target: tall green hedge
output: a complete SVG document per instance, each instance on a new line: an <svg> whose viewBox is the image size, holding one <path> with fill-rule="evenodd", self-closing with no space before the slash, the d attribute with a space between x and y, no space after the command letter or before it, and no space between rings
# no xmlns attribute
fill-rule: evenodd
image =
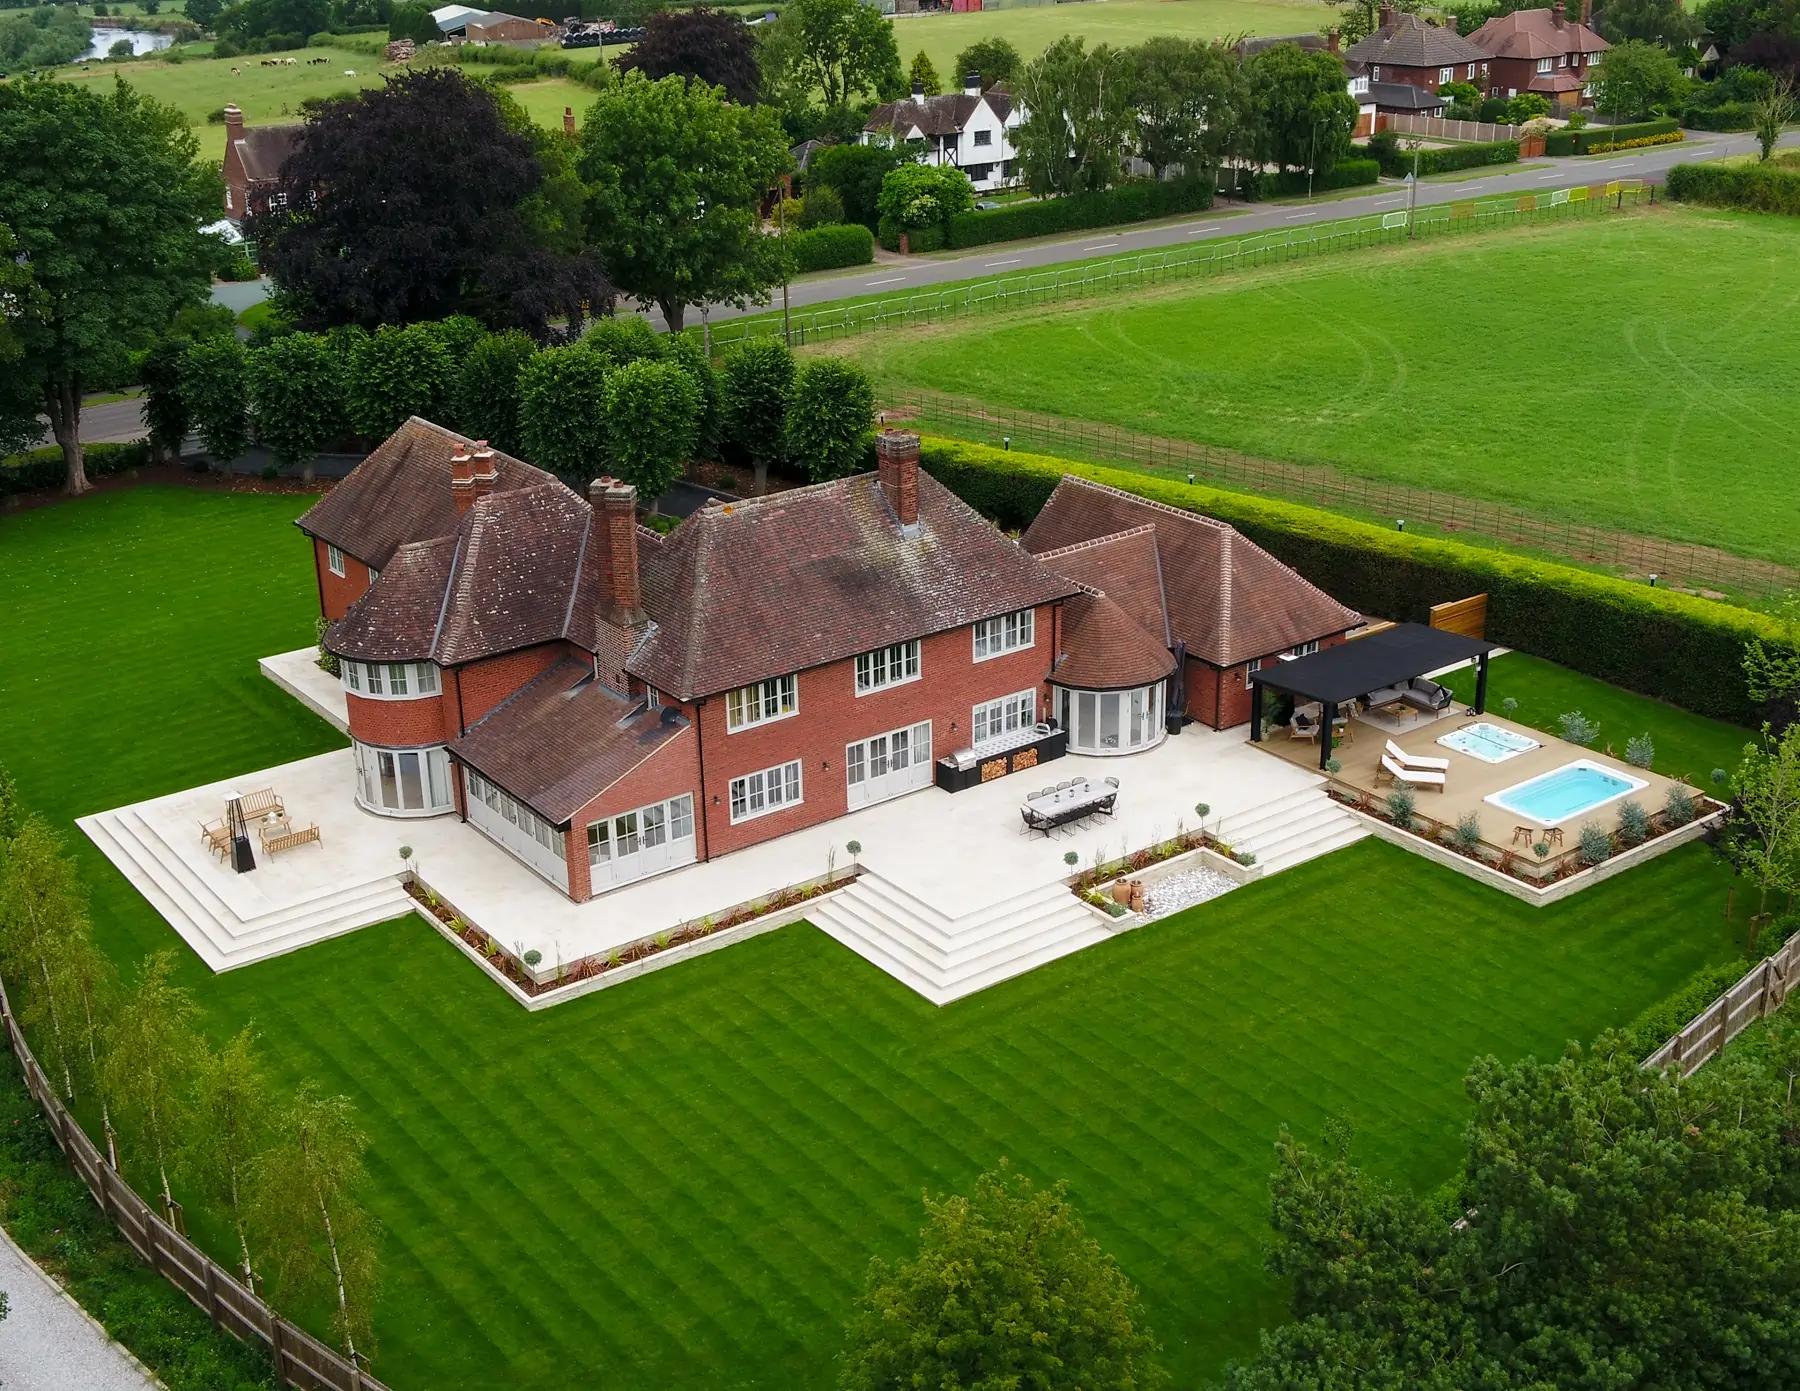
<svg viewBox="0 0 1800 1391"><path fill-rule="evenodd" d="M1714 164L1684 164L1672 167L1666 176L1666 196L1672 200L1717 207L1738 208L1800 216L1800 174L1767 164L1729 166Z"/></svg>
<svg viewBox="0 0 1800 1391"><path fill-rule="evenodd" d="M797 271L806 272L868 264L873 261L874 237L867 227L860 224L830 224L792 234L789 239Z"/></svg>
<svg viewBox="0 0 1800 1391"><path fill-rule="evenodd" d="M1075 461L933 437L926 440L922 460L929 473L1007 529L1028 527L1063 474L1073 474L1226 521L1335 597L1371 617L1426 622L1432 605L1486 592L1489 597L1487 636L1499 643L1701 714L1752 726L1760 716L1746 693L1740 665L1743 644L1752 634L1780 643L1783 629L1767 616L1731 605L1450 540L1397 532L1289 502L1171 481Z"/></svg>
<svg viewBox="0 0 1800 1391"><path fill-rule="evenodd" d="M63 485L66 470L61 448L52 446L0 460L0 497L59 488ZM146 465L149 461L149 446L141 441L127 444L89 444L84 447L84 468L90 478L103 477Z"/></svg>
<svg viewBox="0 0 1800 1391"><path fill-rule="evenodd" d="M1519 142L1515 140L1463 144L1417 151L1419 176L1514 162L1519 160ZM1366 148L1380 163L1381 172L1391 177L1402 177L1414 170L1414 156L1412 152L1372 141Z"/></svg>
<svg viewBox="0 0 1800 1391"><path fill-rule="evenodd" d="M1680 121L1682 127L1692 130L1720 132L1736 132L1753 130L1755 122L1755 109L1753 103L1733 101L1709 107L1701 106L1690 106L1684 109Z"/></svg>
<svg viewBox="0 0 1800 1391"><path fill-rule="evenodd" d="M1210 180L1179 180L1163 182L1131 182L1105 191L1020 203L992 210L961 214L950 220L945 246L961 248L1135 222L1205 210L1213 205L1214 189Z"/></svg>
<svg viewBox="0 0 1800 1391"><path fill-rule="evenodd" d="M1311 191L1317 192L1378 183L1381 168L1375 159L1349 159L1338 161L1331 169L1317 172L1310 184ZM1303 171L1262 171L1239 183L1239 191L1247 198L1262 200L1276 197L1302 195L1309 191L1307 176Z"/></svg>
<svg viewBox="0 0 1800 1391"><path fill-rule="evenodd" d="M1629 124L1586 127L1578 131L1554 130L1546 135L1546 154L1552 156L1585 155L1592 145L1612 143L1673 132L1680 129L1680 122L1672 116Z"/></svg>

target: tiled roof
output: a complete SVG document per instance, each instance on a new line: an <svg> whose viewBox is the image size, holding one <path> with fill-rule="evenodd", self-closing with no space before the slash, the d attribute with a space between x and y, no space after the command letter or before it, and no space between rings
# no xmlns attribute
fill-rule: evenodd
<svg viewBox="0 0 1800 1391"><path fill-rule="evenodd" d="M1172 642L1155 526L1147 523L1125 531L1040 554L1037 558L1052 569L1093 590L1106 595L1141 629L1158 639L1163 648L1171 647Z"/></svg>
<svg viewBox="0 0 1800 1391"><path fill-rule="evenodd" d="M293 151L303 127L296 123L245 127L243 137L234 142L249 182L273 181L278 177L282 166Z"/></svg>
<svg viewBox="0 0 1800 1391"><path fill-rule="evenodd" d="M1485 60L1490 54L1448 28L1427 23L1417 14L1399 11L1389 27L1378 29L1344 51L1347 57L1382 66L1432 68Z"/></svg>
<svg viewBox="0 0 1800 1391"><path fill-rule="evenodd" d="M1011 95L995 89L982 96L975 96L962 92L919 98L910 97L876 105L863 129L873 132L918 130L922 135L952 135L960 133L984 100L1003 123L1011 109Z"/></svg>
<svg viewBox="0 0 1800 1391"><path fill-rule="evenodd" d="M1038 556L1150 524L1154 526L1171 638L1186 642L1190 654L1223 668L1353 628L1361 618L1222 522L1072 476L1064 477L1022 540L1025 549Z"/></svg>
<svg viewBox="0 0 1800 1391"><path fill-rule="evenodd" d="M911 536L902 531L875 474L860 475L737 503L703 508L670 534L656 551L641 550L645 606L656 624L628 669L657 688L683 700L729 690L757 680L840 660L887 644L952 629L991 616L1056 600L1075 592L1077 586L1041 565L923 470L917 484L919 524Z"/></svg>
<svg viewBox="0 0 1800 1391"><path fill-rule="evenodd" d="M449 747L452 755L487 777L554 824L566 823L584 805L650 757L662 753L691 727L674 709L646 710L642 701L625 700L602 685L584 664L566 659L555 664L485 716Z"/></svg>
<svg viewBox="0 0 1800 1391"><path fill-rule="evenodd" d="M398 547L408 542L444 536L456 530L457 520L450 487L452 455L472 448L475 441L414 416L379 446L336 487L296 521L301 530L332 543L369 566L385 571ZM495 450L496 493L554 481L552 475Z"/></svg>
<svg viewBox="0 0 1800 1391"><path fill-rule="evenodd" d="M1489 19L1468 36L1489 57L1531 60L1571 53L1594 53L1606 51L1611 45L1593 30L1575 19L1565 17L1563 25L1557 26L1555 12L1550 9L1519 10Z"/></svg>
<svg viewBox="0 0 1800 1391"><path fill-rule="evenodd" d="M1168 647L1161 644L1110 596L1084 591L1064 601L1060 652L1049 679L1056 685L1103 690L1147 685L1170 675L1175 669L1175 657Z"/></svg>
<svg viewBox="0 0 1800 1391"><path fill-rule="evenodd" d="M1577 74L1573 69L1546 74L1534 74L1528 82L1526 90L1542 93L1558 93L1584 90L1587 80Z"/></svg>

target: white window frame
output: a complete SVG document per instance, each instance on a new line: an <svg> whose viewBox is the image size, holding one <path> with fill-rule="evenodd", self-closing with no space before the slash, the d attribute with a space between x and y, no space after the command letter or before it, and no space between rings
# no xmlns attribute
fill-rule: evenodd
<svg viewBox="0 0 1800 1391"><path fill-rule="evenodd" d="M441 681L436 664L429 662L366 662L340 657L340 679L345 688L365 699L401 701L433 698L441 693Z"/></svg>
<svg viewBox="0 0 1800 1391"><path fill-rule="evenodd" d="M1554 59L1550 57L1543 57L1538 60L1536 70L1537 74L1549 74L1555 71L1555 66Z"/></svg>
<svg viewBox="0 0 1800 1391"><path fill-rule="evenodd" d="M854 659L855 693L858 697L921 679L922 655L920 639L912 639L860 654ZM898 669L899 675L892 674Z"/></svg>
<svg viewBox="0 0 1800 1391"><path fill-rule="evenodd" d="M1455 81L1456 74L1454 66L1440 68L1439 73L1439 85L1443 86Z"/></svg>
<svg viewBox="0 0 1800 1391"><path fill-rule="evenodd" d="M726 698L727 732L735 733L790 717L798 713L797 675L789 674L754 683L728 692Z"/></svg>
<svg viewBox="0 0 1800 1391"><path fill-rule="evenodd" d="M973 645L973 660L978 663L1035 646L1035 609L1027 608L979 621L972 625Z"/></svg>
<svg viewBox="0 0 1800 1391"><path fill-rule="evenodd" d="M1292 650L1292 655L1296 657L1303 657L1317 653L1320 649L1320 644L1316 639L1296 645Z"/></svg>
<svg viewBox="0 0 1800 1391"><path fill-rule="evenodd" d="M419 817L441 815L454 810L453 777L446 748L441 745L422 748L389 748L353 740L353 758L356 770L356 796L359 803L378 814L397 817ZM402 762L410 757L418 760L415 772L421 796L421 804L415 807L405 805L405 787ZM394 790L396 800L389 804L384 794L390 785ZM384 777L383 760L387 761L389 770ZM434 801L434 787L441 796Z"/></svg>
<svg viewBox="0 0 1800 1391"><path fill-rule="evenodd" d="M692 794L684 793L674 798L600 818L585 827L585 839L590 875L590 889L595 892L635 881L663 870L695 862L695 832Z"/></svg>
<svg viewBox="0 0 1800 1391"><path fill-rule="evenodd" d="M1025 730L1033 729L1037 721L1037 690L1033 688L976 704L971 711L971 745L978 751L985 745Z"/></svg>
<svg viewBox="0 0 1800 1391"><path fill-rule="evenodd" d="M521 862L567 893L569 888L566 834L501 788L465 765L464 769L469 823L514 855Z"/></svg>
<svg viewBox="0 0 1800 1391"><path fill-rule="evenodd" d="M328 567L331 573L339 577L344 577L346 573L345 559L344 552L336 545L328 543L327 552Z"/></svg>
<svg viewBox="0 0 1800 1391"><path fill-rule="evenodd" d="M1371 79L1374 81L1381 81L1381 70L1379 65L1373 65L1371 69Z"/></svg>
<svg viewBox="0 0 1800 1391"><path fill-rule="evenodd" d="M1467 66L1467 77L1469 81L1473 81L1476 77L1477 73L1477 64L1471 61Z"/></svg>
<svg viewBox="0 0 1800 1391"><path fill-rule="evenodd" d="M728 785L728 807L732 825L760 818L804 803L804 793L801 760L790 761L731 779Z"/></svg>

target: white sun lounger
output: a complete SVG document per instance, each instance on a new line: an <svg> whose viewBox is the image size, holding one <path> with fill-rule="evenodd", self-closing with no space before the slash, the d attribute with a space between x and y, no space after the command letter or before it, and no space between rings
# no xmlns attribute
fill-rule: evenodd
<svg viewBox="0 0 1800 1391"><path fill-rule="evenodd" d="M1381 767L1394 782L1425 787L1435 787L1440 793L1444 791L1447 779L1445 772L1431 771L1403 766L1385 753L1381 760Z"/></svg>
<svg viewBox="0 0 1800 1391"><path fill-rule="evenodd" d="M1386 753L1399 763L1409 768L1437 770L1441 772L1449 770L1450 762L1447 758L1410 755L1389 739L1385 743Z"/></svg>

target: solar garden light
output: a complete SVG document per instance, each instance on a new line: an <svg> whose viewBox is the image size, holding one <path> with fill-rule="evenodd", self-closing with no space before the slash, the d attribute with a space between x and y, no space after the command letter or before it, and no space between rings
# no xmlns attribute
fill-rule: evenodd
<svg viewBox="0 0 1800 1391"><path fill-rule="evenodd" d="M1653 572L1649 575L1648 580L1650 587L1656 587L1658 579L1658 574Z"/></svg>
<svg viewBox="0 0 1800 1391"><path fill-rule="evenodd" d="M1405 528L1405 522L1403 518L1395 520L1396 530L1403 532Z"/></svg>
<svg viewBox="0 0 1800 1391"><path fill-rule="evenodd" d="M1010 451L1010 445L1011 443L1010 436L1003 436L1003 448Z"/></svg>
<svg viewBox="0 0 1800 1391"><path fill-rule="evenodd" d="M1195 482L1195 474L1190 471L1187 475L1187 481L1189 485L1193 485Z"/></svg>

